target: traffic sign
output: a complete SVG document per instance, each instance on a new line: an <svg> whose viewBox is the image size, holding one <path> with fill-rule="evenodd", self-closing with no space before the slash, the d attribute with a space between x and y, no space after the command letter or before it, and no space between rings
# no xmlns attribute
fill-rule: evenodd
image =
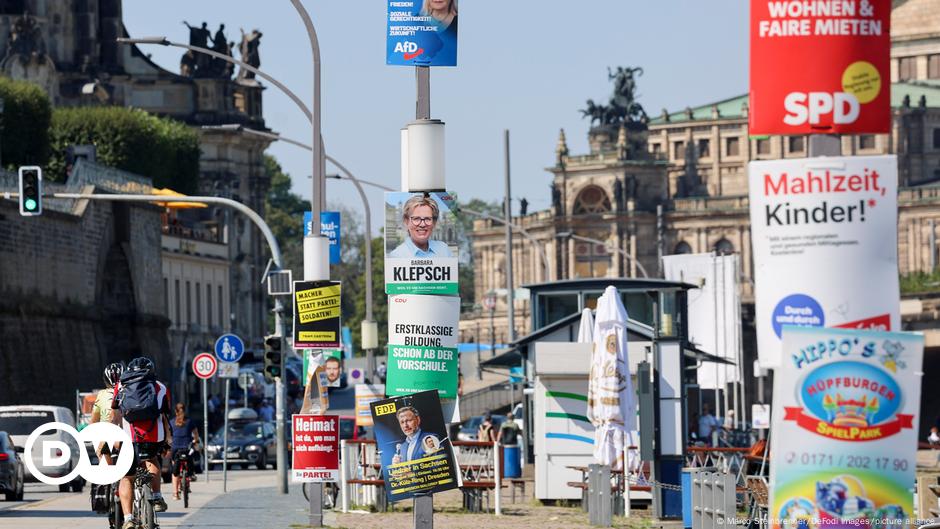
<svg viewBox="0 0 940 529"><path fill-rule="evenodd" d="M207 353L200 353L194 359L192 365L193 371L196 376L202 379L209 379L214 376L218 368L218 363L215 357Z"/></svg>
<svg viewBox="0 0 940 529"><path fill-rule="evenodd" d="M243 341L235 334L228 333L219 337L215 343L215 354L217 358L223 362L237 362L242 358L245 349Z"/></svg>
<svg viewBox="0 0 940 529"><path fill-rule="evenodd" d="M495 309L497 301L495 295L486 295L483 299L483 304L484 308L491 311Z"/></svg>
<svg viewBox="0 0 940 529"><path fill-rule="evenodd" d="M254 380L253 376L249 373L245 372L246 373L241 373L238 377L238 383L239 387L246 390L250 388L254 385Z"/></svg>
<svg viewBox="0 0 940 529"><path fill-rule="evenodd" d="M239 374L239 364L232 362L223 362L219 363L218 370L218 376L221 378L238 378Z"/></svg>

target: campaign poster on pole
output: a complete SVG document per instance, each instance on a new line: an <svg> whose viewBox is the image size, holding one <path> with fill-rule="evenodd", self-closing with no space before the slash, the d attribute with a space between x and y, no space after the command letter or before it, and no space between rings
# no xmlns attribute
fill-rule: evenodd
<svg viewBox="0 0 940 529"><path fill-rule="evenodd" d="M784 360L774 373L774 391L771 434L770 521L772 529L810 527L843 529L866 527L910 528L913 524L913 487L915 475L924 339L922 334L787 326L783 330Z"/></svg>
<svg viewBox="0 0 940 529"><path fill-rule="evenodd" d="M292 418L292 482L339 482L339 416L313 415L294 414Z"/></svg>
<svg viewBox="0 0 940 529"><path fill-rule="evenodd" d="M385 386L381 384L356 384L355 389L355 414L357 426L372 426L373 422L371 412L371 403L385 399Z"/></svg>
<svg viewBox="0 0 940 529"><path fill-rule="evenodd" d="M385 241L385 281L387 294L417 294L458 295L458 227L453 196L446 193L422 193L390 192L385 195L386 210Z"/></svg>
<svg viewBox="0 0 940 529"><path fill-rule="evenodd" d="M312 349L305 349L303 356L303 380L307 380L309 366L314 365L318 366L322 364L326 378L326 387L340 387L342 375L345 371L342 359L342 351L337 349L318 350ZM321 356L317 359L317 355Z"/></svg>
<svg viewBox="0 0 940 529"><path fill-rule="evenodd" d="M389 0L387 14L386 65L419 66L457 66L457 60L458 0Z"/></svg>
<svg viewBox="0 0 940 529"><path fill-rule="evenodd" d="M749 162L749 199L755 285L756 329L760 366L771 369L781 363L781 328L787 324L807 326L886 330L899 330L900 315L897 249L897 160L895 156L851 156Z"/></svg>
<svg viewBox="0 0 940 529"><path fill-rule="evenodd" d="M892 4L891 0L866 0L832 1L826 0L784 1L750 0L750 66L749 133L753 135L776 134L834 134L889 133L891 124L890 23Z"/></svg>
<svg viewBox="0 0 940 529"><path fill-rule="evenodd" d="M412 395L389 398L370 403L377 447L381 457L381 464L386 493L389 500L394 502L413 497L418 494L440 492L458 487L458 470L442 414L440 400L436 391L424 391Z"/></svg>
<svg viewBox="0 0 940 529"><path fill-rule="evenodd" d="M436 388L442 398L456 398L459 372L458 351L457 347L460 304L460 298L451 296L397 295L389 297L388 324L388 366L386 388L388 396L403 395Z"/></svg>
<svg viewBox="0 0 940 529"><path fill-rule="evenodd" d="M322 211L321 218L320 234L329 239L329 264L334 265L341 263L341 216L339 211ZM303 229L304 227L304 237L309 237L312 230L312 212L304 212Z"/></svg>
<svg viewBox="0 0 940 529"><path fill-rule="evenodd" d="M314 349L335 348L340 347L341 285L340 281L294 281L293 348L297 349L310 348Z"/></svg>

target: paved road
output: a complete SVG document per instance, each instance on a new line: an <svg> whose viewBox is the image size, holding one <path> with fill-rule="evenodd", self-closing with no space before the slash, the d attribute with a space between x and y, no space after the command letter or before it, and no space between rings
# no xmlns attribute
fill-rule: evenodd
<svg viewBox="0 0 940 529"><path fill-rule="evenodd" d="M209 484L201 477L193 486L189 509L184 509L181 502L169 499L169 511L157 515L161 529L182 528L282 529L306 527L309 522L307 507L299 484L291 484L288 496L277 493L275 470L243 470L229 472L228 493L222 493L221 472L213 472ZM87 486L83 493L58 493L57 488L38 484L29 484L26 490L24 502L0 502L0 529L104 529L108 527L106 517L91 512ZM327 523L332 520L332 514L328 512ZM169 490L169 484L164 484L165 490Z"/></svg>

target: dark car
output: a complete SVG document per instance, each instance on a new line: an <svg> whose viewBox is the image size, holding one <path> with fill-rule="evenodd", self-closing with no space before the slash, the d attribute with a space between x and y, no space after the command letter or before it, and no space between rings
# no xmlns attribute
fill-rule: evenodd
<svg viewBox="0 0 940 529"><path fill-rule="evenodd" d="M246 466L253 465L260 469L265 469L270 462L273 466L276 462L276 445L275 424L271 422L253 421L247 422L237 421L229 423L228 430L228 449L225 459L230 466ZM211 438L208 445L209 469L214 469L223 463L223 429L219 429Z"/></svg>
<svg viewBox="0 0 940 529"><path fill-rule="evenodd" d="M340 440L360 440L365 438L367 431L365 427L361 426L356 426L356 418L352 416L340 416L340 422L339 426L340 430Z"/></svg>
<svg viewBox="0 0 940 529"><path fill-rule="evenodd" d="M3 492L7 501L22 501L24 493L25 470L23 461L21 457L22 449L14 446L11 438L6 432L0 431L0 492Z"/></svg>

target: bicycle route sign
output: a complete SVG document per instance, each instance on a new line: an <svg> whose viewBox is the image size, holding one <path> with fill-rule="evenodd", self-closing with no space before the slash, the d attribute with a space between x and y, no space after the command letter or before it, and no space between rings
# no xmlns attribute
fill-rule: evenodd
<svg viewBox="0 0 940 529"><path fill-rule="evenodd" d="M218 368L218 362L215 357L207 353L200 353L194 359L192 365L193 371L196 376L202 379L209 379L214 376Z"/></svg>
<svg viewBox="0 0 940 529"><path fill-rule="evenodd" d="M245 349L243 341L235 334L228 333L219 337L215 343L214 349L216 357L221 361L234 363L239 361L242 357Z"/></svg>

